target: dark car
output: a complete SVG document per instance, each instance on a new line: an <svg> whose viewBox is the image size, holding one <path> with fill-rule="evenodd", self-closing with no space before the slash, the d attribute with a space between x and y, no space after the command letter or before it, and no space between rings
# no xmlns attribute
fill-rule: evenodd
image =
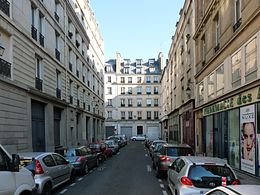
<svg viewBox="0 0 260 195"><path fill-rule="evenodd" d="M169 165L180 156L193 156L194 154L193 150L189 145L185 144L181 144L177 145L173 144L167 144L165 145L159 145L162 146L158 148L158 151L154 151L153 162L153 167L156 171L156 175L159 179L164 173L166 175Z"/></svg>
<svg viewBox="0 0 260 195"><path fill-rule="evenodd" d="M112 149L109 148L108 145L102 142L97 142L95 143L91 143L90 142L89 147L93 152L97 153L97 156L99 160L99 162L104 162L108 157L112 157L113 154Z"/></svg>
<svg viewBox="0 0 260 195"><path fill-rule="evenodd" d="M81 146L79 147L75 147L69 148L67 152L65 153L65 157L73 166L77 172L82 174L86 174L90 169L98 166L99 162L97 155L97 153L92 152L91 149L85 146Z"/></svg>

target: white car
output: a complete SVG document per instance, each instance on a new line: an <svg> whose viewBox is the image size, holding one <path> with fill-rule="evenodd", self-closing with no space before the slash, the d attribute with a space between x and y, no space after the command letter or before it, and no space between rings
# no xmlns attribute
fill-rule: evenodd
<svg viewBox="0 0 260 195"><path fill-rule="evenodd" d="M34 179L32 172L28 170L25 168L19 166L20 162L19 157L18 155L13 155L11 156L4 148L0 143L0 194L3 195L8 195L12 194L13 195L30 194L34 194L36 191L36 187Z"/></svg>
<svg viewBox="0 0 260 195"><path fill-rule="evenodd" d="M131 139L133 141L143 141L147 138L146 137L145 135L138 134L140 135L132 136Z"/></svg>
<svg viewBox="0 0 260 195"><path fill-rule="evenodd" d="M213 189L207 192L205 195L220 195L224 194L233 195L259 195L260 187L260 185L229 185L227 186L220 186Z"/></svg>

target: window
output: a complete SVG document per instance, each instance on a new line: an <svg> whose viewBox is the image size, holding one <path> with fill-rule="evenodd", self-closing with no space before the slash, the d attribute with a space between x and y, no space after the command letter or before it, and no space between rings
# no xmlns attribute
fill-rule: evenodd
<svg viewBox="0 0 260 195"><path fill-rule="evenodd" d="M112 70L113 70L111 65L107 65L106 68L107 73L108 72L112 72Z"/></svg>
<svg viewBox="0 0 260 195"><path fill-rule="evenodd" d="M146 87L146 94L151 94L151 87Z"/></svg>
<svg viewBox="0 0 260 195"><path fill-rule="evenodd" d="M112 92L112 87L107 87L107 94L110 94L111 96Z"/></svg>
<svg viewBox="0 0 260 195"><path fill-rule="evenodd" d="M42 79L42 66L41 59L37 57L36 58L36 76L35 74L36 78L41 79Z"/></svg>
<svg viewBox="0 0 260 195"><path fill-rule="evenodd" d="M215 24L215 53L219 48L220 34L220 27L219 14L217 14L214 20Z"/></svg>
<svg viewBox="0 0 260 195"><path fill-rule="evenodd" d="M151 119L151 111L147 111L147 119Z"/></svg>
<svg viewBox="0 0 260 195"><path fill-rule="evenodd" d="M124 74L129 74L129 67L124 67Z"/></svg>
<svg viewBox="0 0 260 195"><path fill-rule="evenodd" d="M40 43L44 48L44 43L43 28L43 22L44 16L40 11L39 14L39 33Z"/></svg>
<svg viewBox="0 0 260 195"><path fill-rule="evenodd" d="M70 80L70 95L73 96L73 82L74 81Z"/></svg>
<svg viewBox="0 0 260 195"><path fill-rule="evenodd" d="M139 98L137 100L137 107L141 107L142 105L142 100L143 99Z"/></svg>
<svg viewBox="0 0 260 195"><path fill-rule="evenodd" d="M60 99L61 99L61 72L58 70L56 70L56 97Z"/></svg>
<svg viewBox="0 0 260 195"><path fill-rule="evenodd" d="M56 59L60 61L60 55L59 46L59 42L60 36L58 32L55 32L55 47L56 45L55 51L55 55Z"/></svg>
<svg viewBox="0 0 260 195"><path fill-rule="evenodd" d="M59 21L59 16L58 12L59 6L59 2L56 0L55 1L55 14L54 12L55 19L58 23Z"/></svg>
<svg viewBox="0 0 260 195"><path fill-rule="evenodd" d="M206 48L205 35L203 35L201 39L201 55L202 63L205 63L206 57Z"/></svg>
<svg viewBox="0 0 260 195"><path fill-rule="evenodd" d="M236 87L240 85L241 83L241 50L240 50L231 57L232 74L232 87Z"/></svg>
<svg viewBox="0 0 260 195"><path fill-rule="evenodd" d="M120 77L121 83L125 83L125 78L124 77Z"/></svg>
<svg viewBox="0 0 260 195"><path fill-rule="evenodd" d="M218 96L224 93L224 65L221 65L216 71L216 95Z"/></svg>
<svg viewBox="0 0 260 195"><path fill-rule="evenodd" d="M142 111L138 111L137 113L138 119L142 119Z"/></svg>
<svg viewBox="0 0 260 195"><path fill-rule="evenodd" d="M154 119L159 119L159 112L158 111L154 111Z"/></svg>
<svg viewBox="0 0 260 195"><path fill-rule="evenodd" d="M77 104L79 107L80 95L80 86L77 86Z"/></svg>
<svg viewBox="0 0 260 195"><path fill-rule="evenodd" d="M108 118L111 119L112 119L112 111L108 111Z"/></svg>
<svg viewBox="0 0 260 195"><path fill-rule="evenodd" d="M159 104L159 100L158 99L154 99L154 106L158 106Z"/></svg>
<svg viewBox="0 0 260 195"><path fill-rule="evenodd" d="M235 23L237 23L241 17L241 0L235 0Z"/></svg>
<svg viewBox="0 0 260 195"><path fill-rule="evenodd" d="M0 171L7 171L9 169L8 165L9 165L11 161L4 151L0 148Z"/></svg>
<svg viewBox="0 0 260 195"><path fill-rule="evenodd" d="M130 97L128 100L128 107L132 107L132 99Z"/></svg>
<svg viewBox="0 0 260 195"><path fill-rule="evenodd" d="M141 68L136 68L136 74L141 74Z"/></svg>
<svg viewBox="0 0 260 195"><path fill-rule="evenodd" d="M121 119L125 119L125 112L123 111L121 111Z"/></svg>
<svg viewBox="0 0 260 195"><path fill-rule="evenodd" d="M154 87L154 94L158 94L158 87Z"/></svg>
<svg viewBox="0 0 260 195"><path fill-rule="evenodd" d="M37 30L35 26L35 19L36 7L33 3L31 6L31 35L33 39L37 41Z"/></svg>
<svg viewBox="0 0 260 195"><path fill-rule="evenodd" d="M121 107L125 107L125 99L121 98L123 99L120 99L121 105Z"/></svg>
<svg viewBox="0 0 260 195"><path fill-rule="evenodd" d="M133 119L133 112L131 111L128 112L128 117L129 119Z"/></svg>
<svg viewBox="0 0 260 195"><path fill-rule="evenodd" d="M209 100L213 99L214 97L214 82L215 84L214 79L214 73L213 73L209 75L207 79L208 83L207 82L208 86L208 96Z"/></svg>
<svg viewBox="0 0 260 195"><path fill-rule="evenodd" d="M111 76L108 76L108 82L111 83Z"/></svg>
<svg viewBox="0 0 260 195"><path fill-rule="evenodd" d="M128 94L132 94L132 87L128 87Z"/></svg>
<svg viewBox="0 0 260 195"><path fill-rule="evenodd" d="M64 165L66 162L66 160L62 157L56 154L53 154L53 157L56 162L57 165Z"/></svg>
<svg viewBox="0 0 260 195"><path fill-rule="evenodd" d="M125 87L121 87L121 94L125 94Z"/></svg>
<svg viewBox="0 0 260 195"><path fill-rule="evenodd" d="M112 99L108 99L108 103L107 104L108 106L112 106Z"/></svg>
<svg viewBox="0 0 260 195"><path fill-rule="evenodd" d="M256 38L255 38L249 42L245 47L245 78L246 82L250 81L256 78L257 76L257 71L256 73L257 67L257 49Z"/></svg>
<svg viewBox="0 0 260 195"><path fill-rule="evenodd" d="M201 103L203 103L204 99L204 84L202 81L198 86L198 101L199 105Z"/></svg>
<svg viewBox="0 0 260 195"><path fill-rule="evenodd" d="M158 76L154 76L154 83L158 83Z"/></svg>
<svg viewBox="0 0 260 195"><path fill-rule="evenodd" d="M137 83L141 83L142 81L141 77L137 77Z"/></svg>
<svg viewBox="0 0 260 195"><path fill-rule="evenodd" d="M147 76L146 79L146 83L150 83L151 82L150 77L151 76Z"/></svg>
<svg viewBox="0 0 260 195"><path fill-rule="evenodd" d="M47 156L43 158L43 160L44 164L48 167L51 167L56 166L55 162L51 155L47 155Z"/></svg>
<svg viewBox="0 0 260 195"><path fill-rule="evenodd" d="M147 97L146 102L147 107L150 107L152 104L152 99L148 98Z"/></svg>
<svg viewBox="0 0 260 195"><path fill-rule="evenodd" d="M128 77L128 83L132 83L132 77Z"/></svg>
<svg viewBox="0 0 260 195"><path fill-rule="evenodd" d="M137 94L142 94L142 87L138 86L137 89Z"/></svg>

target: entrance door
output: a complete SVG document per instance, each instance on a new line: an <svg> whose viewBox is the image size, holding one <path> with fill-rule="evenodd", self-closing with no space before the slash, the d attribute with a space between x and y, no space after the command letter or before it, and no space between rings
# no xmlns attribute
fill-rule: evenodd
<svg viewBox="0 0 260 195"><path fill-rule="evenodd" d="M143 134L143 126L137 126L137 135L142 134Z"/></svg>
<svg viewBox="0 0 260 195"><path fill-rule="evenodd" d="M33 151L36 152L45 152L46 149L45 148L46 143L45 142L45 119L44 114L45 116L44 109L44 104L41 103L36 101L32 101L31 104L32 123L32 143Z"/></svg>
<svg viewBox="0 0 260 195"><path fill-rule="evenodd" d="M61 109L60 109L56 107L54 107L54 143L55 147L57 147L61 145L60 142L60 127L61 113Z"/></svg>

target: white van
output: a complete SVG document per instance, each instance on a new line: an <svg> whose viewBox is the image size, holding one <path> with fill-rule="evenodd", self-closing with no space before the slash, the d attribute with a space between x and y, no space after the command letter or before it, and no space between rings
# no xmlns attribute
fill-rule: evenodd
<svg viewBox="0 0 260 195"><path fill-rule="evenodd" d="M4 148L0 143L0 194L3 195L23 195L34 194L36 190L35 185L34 177L32 173L33 172L31 172L25 168L21 167L19 167L20 161L19 156L14 154L11 156Z"/></svg>

